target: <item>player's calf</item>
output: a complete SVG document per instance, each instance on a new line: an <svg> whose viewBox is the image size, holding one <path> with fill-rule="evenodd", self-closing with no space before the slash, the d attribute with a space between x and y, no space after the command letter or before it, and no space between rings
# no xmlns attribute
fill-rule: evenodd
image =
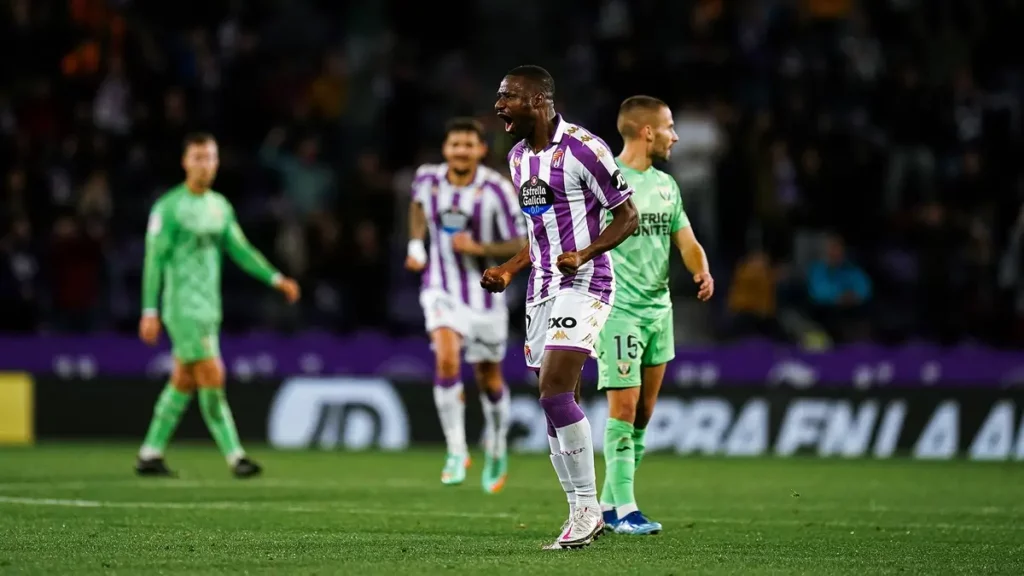
<svg viewBox="0 0 1024 576"><path fill-rule="evenodd" d="M581 351L552 349L548 348L545 352L541 373L541 404L547 418L554 429L562 462L573 487L576 503L570 528L560 536L560 542L572 545L588 545L593 539L593 531L604 526L597 499L592 437L590 424L575 398L575 388L587 355Z"/></svg>
<svg viewBox="0 0 1024 576"><path fill-rule="evenodd" d="M435 376L433 392L435 404L447 447L447 452L443 468L441 482L447 485L455 485L463 483L469 462L464 423L465 413L464 390L461 378L461 368L460 355L462 340L458 332L448 327L436 328L431 334L435 355Z"/></svg>
<svg viewBox="0 0 1024 576"><path fill-rule="evenodd" d="M195 388L195 383L188 371L176 362L170 380L161 393L155 405L152 419L144 441L140 449L135 468L137 474L141 476L172 476L175 474L165 465L164 452L183 414L191 401Z"/></svg>
<svg viewBox="0 0 1024 576"><path fill-rule="evenodd" d="M608 390L607 394L609 409L609 416L606 424L604 445L605 477L600 500L605 522L608 529L612 529L621 518L636 509L634 493L634 447L632 437L636 403L640 393L639 386Z"/></svg>
<svg viewBox="0 0 1024 576"><path fill-rule="evenodd" d="M198 387L198 394L201 413L209 431L219 449L232 470L237 470L241 461L245 460L246 454L241 444L231 409L227 401L224 389L224 370L219 358L198 361L192 365L192 373Z"/></svg>
<svg viewBox="0 0 1024 576"><path fill-rule="evenodd" d="M501 373L500 365L494 362L481 362L474 365L477 381L481 391L480 397L482 410L484 417L484 438L485 460L481 478L482 488L489 493L496 493L502 490L506 481L508 468L507 437L510 424L510 397Z"/></svg>

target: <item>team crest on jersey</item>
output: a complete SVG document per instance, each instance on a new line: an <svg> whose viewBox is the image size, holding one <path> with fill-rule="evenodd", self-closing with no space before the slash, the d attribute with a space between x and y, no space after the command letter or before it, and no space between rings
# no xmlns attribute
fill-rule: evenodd
<svg viewBox="0 0 1024 576"><path fill-rule="evenodd" d="M532 352L530 347L527 343L527 345L524 345L524 354L527 359L531 361L532 361Z"/></svg>
<svg viewBox="0 0 1024 576"><path fill-rule="evenodd" d="M621 361L617 363L617 367L620 377L627 377L631 371L631 367L630 363Z"/></svg>
<svg viewBox="0 0 1024 576"><path fill-rule="evenodd" d="M445 211L440 214L440 221L442 229L449 234L454 234L468 229L471 217L454 207L449 210Z"/></svg>
<svg viewBox="0 0 1024 576"><path fill-rule="evenodd" d="M563 160L564 154L563 150L559 149L554 152L552 156L552 167L557 168L561 167Z"/></svg>
<svg viewBox="0 0 1024 576"><path fill-rule="evenodd" d="M553 192L548 184L536 176L532 176L530 179L522 184L519 191L519 199L521 208L523 212L531 216L537 216L545 213L551 208L554 202L554 196Z"/></svg>
<svg viewBox="0 0 1024 576"><path fill-rule="evenodd" d="M662 199L666 201L670 201L672 197L672 191L670 187L666 186L659 186L658 189L659 194L662 198Z"/></svg>

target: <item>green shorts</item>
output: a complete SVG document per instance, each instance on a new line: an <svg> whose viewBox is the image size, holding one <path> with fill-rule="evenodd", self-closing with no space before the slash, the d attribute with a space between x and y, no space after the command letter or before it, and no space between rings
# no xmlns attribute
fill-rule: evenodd
<svg viewBox="0 0 1024 576"><path fill-rule="evenodd" d="M171 341L173 358L183 363L192 363L208 359L220 357L219 338L219 323L206 323L180 320L164 324Z"/></svg>
<svg viewBox="0 0 1024 576"><path fill-rule="evenodd" d="M598 390L636 387L641 385L641 367L646 366L654 366L667 363L675 357L673 316L671 311L654 320L640 320L625 314L614 308L612 313L602 329L599 340L598 351Z"/></svg>

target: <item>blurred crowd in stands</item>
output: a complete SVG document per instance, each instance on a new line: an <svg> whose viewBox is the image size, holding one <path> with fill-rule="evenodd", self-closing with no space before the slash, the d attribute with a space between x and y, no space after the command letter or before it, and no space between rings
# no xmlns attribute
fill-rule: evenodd
<svg viewBox="0 0 1024 576"><path fill-rule="evenodd" d="M443 122L453 115L478 115L492 130L490 163L502 170L510 143L492 115L494 92L505 70L522 63L540 63L556 76L558 108L571 120L592 128L616 149L615 117L619 101L638 92L658 96L673 105L680 140L666 169L678 179L695 231L710 253L719 292L711 305L697 304L686 270L676 269L677 332L682 343L759 336L821 345L859 340L1024 343L1024 140L1021 105L1024 98L1024 0L529 0L451 0L442 11L424 3L323 0L254 1L8 0L3 3L0 110L0 329L12 333L134 330L137 321L145 224L152 201L180 180L181 136L194 129L214 131L221 143L222 168L216 187L232 200L248 235L283 271L302 280L306 301L292 309L229 265L225 266L225 329L422 331L416 279L403 269L408 184L418 163L437 160Z"/></svg>

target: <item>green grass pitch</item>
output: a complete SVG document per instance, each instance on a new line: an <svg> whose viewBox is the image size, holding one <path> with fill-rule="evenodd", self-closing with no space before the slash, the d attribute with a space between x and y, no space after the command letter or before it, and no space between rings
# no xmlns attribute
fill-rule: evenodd
<svg viewBox="0 0 1024 576"><path fill-rule="evenodd" d="M439 482L440 452L368 453L254 451L268 471L262 480L234 481L212 446L175 446L168 460L182 475L176 480L142 480L132 476L134 446L62 444L25 449L0 449L0 574L351 574L356 575L491 574L641 574L646 576L705 574L852 574L1024 574L1024 465L957 462L863 461L792 459L704 459L651 455L638 472L638 496L643 509L666 526L662 535L643 537L607 536L583 551L545 552L539 548L555 536L565 514L565 502L545 455L513 456L508 485L501 495L485 495L479 487L479 467L475 465L465 486L444 488Z"/></svg>

